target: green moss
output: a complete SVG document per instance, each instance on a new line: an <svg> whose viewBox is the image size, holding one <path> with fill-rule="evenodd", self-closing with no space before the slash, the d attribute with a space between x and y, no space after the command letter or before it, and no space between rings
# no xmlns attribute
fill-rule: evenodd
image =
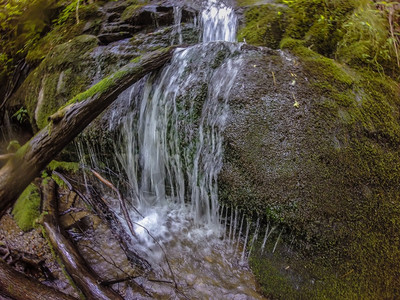
<svg viewBox="0 0 400 300"><path fill-rule="evenodd" d="M136 63L140 62L140 61L142 57L140 56L136 57L130 61L132 62L130 63Z"/></svg>
<svg viewBox="0 0 400 300"><path fill-rule="evenodd" d="M310 1L306 0L283 0L282 2L288 5L290 9L288 12L288 25L285 29L285 36L297 39L303 39L307 46L311 46L314 50L323 55L330 56L335 52L338 43L341 39L343 35L342 24L346 21L348 17L359 4L359 2L354 0L335 0L331 1L317 0Z"/></svg>
<svg viewBox="0 0 400 300"><path fill-rule="evenodd" d="M219 67L223 62L228 55L227 51L221 50L219 51L218 51L214 60L211 65L211 68L215 69Z"/></svg>
<svg viewBox="0 0 400 300"><path fill-rule="evenodd" d="M132 72L131 71L127 69L123 69L105 78L84 92L81 93L77 95L65 104L61 109L71 104L83 101L97 94L104 93L109 89L114 86L117 81L128 74ZM137 71L137 69L134 70Z"/></svg>
<svg viewBox="0 0 400 300"><path fill-rule="evenodd" d="M30 143L29 141L26 143L17 150L13 159L15 159L17 161L23 158L26 153L30 148Z"/></svg>
<svg viewBox="0 0 400 300"><path fill-rule="evenodd" d="M73 162L56 161L54 160L49 163L48 168L53 171L66 171L72 173L76 173L79 169L79 163Z"/></svg>
<svg viewBox="0 0 400 300"><path fill-rule="evenodd" d="M127 7L121 15L121 19L122 21L126 21L133 17L136 11L142 7L147 4L148 1L144 1L132 0L129 2L133 3Z"/></svg>
<svg viewBox="0 0 400 300"><path fill-rule="evenodd" d="M238 33L238 41L245 41L250 44L261 46L267 46L275 49L278 48L280 40L281 40L283 35L286 21L285 18L285 8L271 4L264 5L248 8L245 13L245 26L241 28Z"/></svg>
<svg viewBox="0 0 400 300"><path fill-rule="evenodd" d="M11 153L14 153L15 152L21 147L18 141L17 140L14 140L10 141L7 147L7 151Z"/></svg>
<svg viewBox="0 0 400 300"><path fill-rule="evenodd" d="M300 40L296 40L291 38L286 38L281 41L280 45L281 49L287 49L296 55L300 57L305 71L312 75L315 82L323 82L329 84L334 84L337 88L344 89L351 87L354 80L345 67L341 65L332 59L327 58L304 46L304 42Z"/></svg>
<svg viewBox="0 0 400 300"><path fill-rule="evenodd" d="M35 64L42 60L57 46L72 40L76 37L81 35L86 23L91 22L93 23L92 30L89 32L95 34L99 28L102 15L98 10L97 4L92 4L90 5L81 5L79 11L80 22L77 25L74 12L65 23L55 24L51 31L38 41L34 48L29 51L25 59L30 63Z"/></svg>
<svg viewBox="0 0 400 300"><path fill-rule="evenodd" d="M89 54L98 44L98 40L95 36L89 35L82 35L74 38L63 44L55 46L36 69L32 71L13 97L19 100L14 101L23 101L28 113L32 127L36 130L43 128L47 123L48 116L55 112L61 106L78 93L84 91L91 81L94 72L94 62Z"/></svg>
<svg viewBox="0 0 400 300"><path fill-rule="evenodd" d="M256 277L257 281L260 285L262 294L271 299L298 299L296 296L296 290L290 282L287 276L283 275L281 270L273 265L272 261L268 259L261 259L253 255L250 259L249 263Z"/></svg>
<svg viewBox="0 0 400 300"><path fill-rule="evenodd" d="M31 230L34 226L34 221L39 217L40 213L40 206L41 200L38 188L34 184L30 184L24 191L20 196L16 202L12 211L13 216L17 224L23 231L27 231Z"/></svg>
<svg viewBox="0 0 400 300"><path fill-rule="evenodd" d="M383 75L364 68L352 69L317 53L303 40L284 38L280 46L294 54L288 63L296 68L298 78L307 78L305 85L298 89L296 97L307 106L309 119L299 128L294 125L295 134L305 139L307 144L300 142L292 161L284 161L268 156L269 149L258 141L265 140L268 128L248 129L242 141L244 146L240 148L244 153L233 152L229 145L225 145L226 164L229 168L229 173L224 172L222 180L230 185L219 184L222 200L244 206L244 210L255 210L265 218L283 224L295 238L294 251L282 251L282 258L254 255L251 260L251 266L264 294L270 298L293 299L390 299L399 295L398 286L400 263L396 258L400 255L400 241L398 232L400 208L398 189L400 185L400 103L398 83ZM296 276L307 280L293 283L293 274L281 267L287 262L290 271L296 263L307 267L300 270ZM268 167L274 171L267 181L262 178L269 175L259 171L261 160L268 160ZM288 136L288 143L297 143L298 139ZM286 236L286 246L291 241ZM277 80L282 75L276 72ZM271 140L279 136L279 128L278 132ZM293 288L299 285L299 290Z"/></svg>

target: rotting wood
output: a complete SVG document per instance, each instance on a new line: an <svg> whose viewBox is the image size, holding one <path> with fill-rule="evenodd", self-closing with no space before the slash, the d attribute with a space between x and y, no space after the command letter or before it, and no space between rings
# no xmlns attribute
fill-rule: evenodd
<svg viewBox="0 0 400 300"><path fill-rule="evenodd" d="M76 299L52 288L47 286L32 278L30 278L8 266L8 265L0 259L0 296L9 297L16 300L73 300Z"/></svg>
<svg viewBox="0 0 400 300"><path fill-rule="evenodd" d="M168 62L172 56L174 48L167 48L169 49L159 50L145 55L137 62L132 62L94 86L85 92L80 94L71 101L70 105L65 107L65 111L57 123L50 122L47 126L37 133L34 137L18 150L13 158L9 159L5 166L0 169L0 215L2 215L15 201L22 192L35 177L39 176L40 173L54 157L94 119L110 105L118 96L123 91L147 74L158 69Z"/></svg>
<svg viewBox="0 0 400 300"><path fill-rule="evenodd" d="M122 299L121 296L110 288L100 285L101 280L89 266L83 258L71 240L67 238L67 234L65 232L60 226L57 219L58 213L56 191L56 182L51 178L48 183L44 186L43 199L43 205L44 213L42 219L42 225L46 233L48 239L56 253L62 260L68 273L76 285L88 299L109 299L111 300Z"/></svg>

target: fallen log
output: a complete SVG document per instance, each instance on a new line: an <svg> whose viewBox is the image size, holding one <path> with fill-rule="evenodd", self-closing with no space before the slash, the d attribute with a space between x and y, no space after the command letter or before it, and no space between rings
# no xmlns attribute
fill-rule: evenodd
<svg viewBox="0 0 400 300"><path fill-rule="evenodd" d="M0 261L0 300L2 296L7 297L11 297L12 299L19 300L74 300L74 298L52 288L45 285L34 279L30 278L19 272L13 269L1 260Z"/></svg>
<svg viewBox="0 0 400 300"><path fill-rule="evenodd" d="M95 118L116 99L120 93L147 74L158 69L168 62L172 56L174 48L168 48L145 55L140 59L132 62L110 76L104 79L85 92L79 94L68 102L66 106L61 109L49 118L49 124L39 132L29 141L16 152L0 170L0 216L11 206L26 187L35 177L39 176L40 173L55 156Z"/></svg>
<svg viewBox="0 0 400 300"><path fill-rule="evenodd" d="M48 183L44 186L43 199L43 207L44 213L41 222L47 236L48 241L50 242L54 250L59 256L63 262L67 272L81 292L89 299L96 299L113 300L122 299L122 297L110 288L99 284L102 281L88 265L70 239L67 238L67 234L65 232L60 226L57 219L58 213L56 188L56 184L54 180L50 179Z"/></svg>

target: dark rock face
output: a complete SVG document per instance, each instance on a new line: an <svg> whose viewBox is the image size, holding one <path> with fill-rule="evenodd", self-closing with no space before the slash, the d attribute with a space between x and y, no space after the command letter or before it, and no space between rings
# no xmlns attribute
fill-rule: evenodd
<svg viewBox="0 0 400 300"><path fill-rule="evenodd" d="M128 6L117 2L114 5L112 4L107 5L103 8L107 22L104 22L100 31L98 37L103 44L108 44L128 37L132 37L136 33L142 32L147 33L155 31L161 27L170 26L174 26L174 8L173 4L158 5L132 5ZM181 23L193 23L193 20L196 18L197 12L193 9L184 5L181 9Z"/></svg>
<svg viewBox="0 0 400 300"><path fill-rule="evenodd" d="M318 228L313 229L309 225L330 217L328 207L333 207L335 202L335 182L339 179L333 174L328 155L337 150L335 128L329 128L332 124L324 126L314 114L316 103L322 95L315 94L300 63L296 62L297 58L285 52L258 49L248 51L245 55L245 67L239 75L230 100L230 115L224 132L225 142L225 159L223 169L220 175L220 191L222 199L248 210L266 216L268 210L274 210L276 220L283 218L288 224L295 223L296 229L309 231L319 235ZM318 207L314 207L318 197ZM301 219L298 211L302 211Z"/></svg>

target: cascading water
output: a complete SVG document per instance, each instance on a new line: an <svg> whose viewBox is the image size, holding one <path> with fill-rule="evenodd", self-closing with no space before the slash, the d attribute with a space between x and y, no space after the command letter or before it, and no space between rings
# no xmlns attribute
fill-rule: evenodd
<svg viewBox="0 0 400 300"><path fill-rule="evenodd" d="M227 6L223 3L216 0L209 0L205 8L202 13L203 35L203 42L218 41L222 41L235 42L236 40L237 17L232 8Z"/></svg>
<svg viewBox="0 0 400 300"><path fill-rule="evenodd" d="M225 227L221 223L217 178L222 166L223 151L221 134L229 111L227 102L237 74L242 66L239 44L235 43L237 19L233 9L215 0L208 0L201 15L203 43L184 49L177 49L170 63L159 72L134 85L120 97L119 101L124 101L134 108L117 122L113 119L110 128L120 128L120 139L115 145L116 157L127 178L129 188L126 196L144 217L139 217L133 209L129 216L139 225L135 227L135 248L145 256L165 279L170 275L166 267L162 251L154 241L153 236L166 249L173 269L178 275L178 280L185 293L193 298L226 298L238 297L262 298L255 292L251 274L243 270L240 264L243 260L245 248L237 258L239 242L234 240L240 217L237 210L231 211L229 232L225 232ZM175 29L180 42L182 38L180 27L181 9L175 9ZM228 219L228 206L225 211L225 226ZM140 226L145 226L151 233L152 237ZM246 241L250 226L247 222ZM152 290L155 295L160 291ZM243 224L242 216L240 232Z"/></svg>
<svg viewBox="0 0 400 300"><path fill-rule="evenodd" d="M204 50L202 44L194 47L176 52L171 64L163 70L159 77L147 83L142 97L137 104L138 109L129 114L124 121L122 133L123 141L123 148L119 156L133 188L132 193L132 198L136 198L136 205L144 211L173 202L185 206L185 198L189 198L192 214L197 223L218 224L217 176L222 164L222 139L220 134L226 113L226 102L236 74L240 66L240 59L228 62L216 70L212 70L201 79L206 82L207 90L203 87L189 97L185 95L191 86L198 84L198 75L203 66L200 60L198 64L191 63L191 74L186 75L190 60L197 58ZM195 111L196 107L192 97L205 97L202 112ZM182 125L187 117L200 118L199 122L196 126L192 124ZM234 47L225 50L233 51Z"/></svg>

